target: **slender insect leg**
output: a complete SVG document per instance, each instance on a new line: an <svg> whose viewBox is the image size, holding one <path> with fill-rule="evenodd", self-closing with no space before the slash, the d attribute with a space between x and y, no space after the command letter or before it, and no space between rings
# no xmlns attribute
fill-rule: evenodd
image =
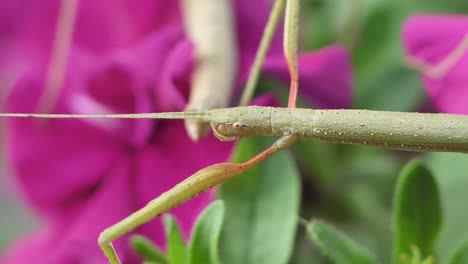
<svg viewBox="0 0 468 264"><path fill-rule="evenodd" d="M59 96L61 87L62 87L66 69L67 60L72 40L77 10L78 0L64 0L61 4L54 38L53 49L50 58L44 92L40 99L37 111L41 113L49 113L53 111L56 101Z"/></svg>
<svg viewBox="0 0 468 264"><path fill-rule="evenodd" d="M291 146L292 145L296 142L298 138L295 135L291 134L287 134L278 139L274 144L257 155L249 160L239 165L244 166L246 166L248 170L249 169L254 166L266 159L272 155Z"/></svg>
<svg viewBox="0 0 468 264"><path fill-rule="evenodd" d="M468 34L466 34L463 39L454 50L451 51L439 64L435 65L431 65L430 63L411 57L407 58L407 64L412 68L423 74L428 76L434 79L439 79L443 77L458 61L464 54L468 49Z"/></svg>
<svg viewBox="0 0 468 264"><path fill-rule="evenodd" d="M253 95L260 74L261 68L267 52L269 48L280 18L284 8L286 0L275 0L275 2L264 30L259 47L256 53L256 55L245 86L240 101L239 106L247 106L249 103Z"/></svg>
<svg viewBox="0 0 468 264"><path fill-rule="evenodd" d="M119 259L111 242L103 242L99 241L99 244L101 248L104 253L110 264L119 264L121 263Z"/></svg>
<svg viewBox="0 0 468 264"><path fill-rule="evenodd" d="M237 52L233 8L230 0L182 0L181 4L185 30L195 46L194 54L196 63L191 76L191 84L189 100L185 111L201 111L218 108L223 108L228 106L231 93L233 87L236 74L237 64ZM194 142L207 134L209 130L209 123L202 120L193 119L185 120L185 126L189 136Z"/></svg>
<svg viewBox="0 0 468 264"><path fill-rule="evenodd" d="M105 255L111 264L121 264L111 242L166 212L203 192L251 168L277 152L289 147L296 142L297 138L292 132L278 139L272 146L271 146L251 159L243 163L238 164L228 163L216 164L208 167L201 170L150 202L144 207L126 218L103 231L99 237L98 242Z"/></svg>
<svg viewBox="0 0 468 264"><path fill-rule="evenodd" d="M285 17L284 38L283 43L284 55L288 65L290 76L290 90L288 104L288 108L295 108L298 88L298 64L297 60L298 44L298 35L299 13L299 0L287 0L286 7Z"/></svg>

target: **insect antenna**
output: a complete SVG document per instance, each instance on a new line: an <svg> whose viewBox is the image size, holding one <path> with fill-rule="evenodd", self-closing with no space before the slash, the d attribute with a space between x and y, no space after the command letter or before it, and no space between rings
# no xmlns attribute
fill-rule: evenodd
<svg viewBox="0 0 468 264"><path fill-rule="evenodd" d="M29 113L0 113L0 117L21 118L29 118L52 119L72 119L76 118L81 119L104 119L108 118L117 119L139 119L143 118L152 119L198 119L205 120L209 114L207 112L191 111L186 112L173 112L151 113L143 113L121 114L51 114Z"/></svg>

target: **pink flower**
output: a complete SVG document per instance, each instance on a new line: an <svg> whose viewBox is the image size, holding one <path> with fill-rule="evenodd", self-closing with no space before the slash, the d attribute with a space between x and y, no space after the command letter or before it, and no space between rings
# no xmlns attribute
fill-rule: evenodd
<svg viewBox="0 0 468 264"><path fill-rule="evenodd" d="M32 208L42 219L43 228L36 234L20 241L7 253L7 263L23 263L39 259L44 263L104 263L104 258L95 240L102 230L125 217L196 171L208 165L227 161L233 144L219 143L212 135L195 144L189 141L181 121L104 119L98 120L51 120L9 119L7 125L8 159L15 173L19 189ZM184 33L177 1L149 0L131 1L123 0L101 1L81 0L79 4L75 30L63 86L54 113L124 113L180 111L184 109L189 91L190 72L193 66L192 45ZM15 82L7 101L7 112L34 112L44 88L46 71L59 5L58 1L11 0L3 2L22 2L20 19L13 22L12 46L11 56L0 67L22 61L17 71L20 78ZM300 60L302 90L305 97L321 107L349 107L351 75L346 52L337 47L331 47L315 53L302 56ZM239 90L254 56L269 10L267 2L259 1L253 11L248 0L236 0L235 7L239 52ZM208 192L171 211L181 224L185 237L189 235L195 217L213 198L213 192ZM265 65L265 73L280 79L287 79L287 66L282 58L281 41L279 34L275 39ZM157 219L136 230L164 246L162 223ZM116 248L123 261L131 262L135 257L127 246L128 241L125 237L116 241Z"/></svg>
<svg viewBox="0 0 468 264"><path fill-rule="evenodd" d="M456 49L468 35L468 16L442 15L419 15L411 18L406 22L403 31L403 39L404 45L408 53L412 58L429 64L436 67ZM439 78L434 78L425 74L423 77L424 84L431 100L438 109L444 112L463 114L468 114L468 52L465 50L460 57L456 60L454 65L448 68L448 71Z"/></svg>

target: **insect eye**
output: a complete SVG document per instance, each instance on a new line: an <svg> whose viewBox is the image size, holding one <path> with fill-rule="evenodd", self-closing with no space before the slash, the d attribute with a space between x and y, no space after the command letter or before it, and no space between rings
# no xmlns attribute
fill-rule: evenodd
<svg viewBox="0 0 468 264"><path fill-rule="evenodd" d="M236 122L232 124L233 127L237 129L244 128L248 128L248 125L245 124L240 122Z"/></svg>
<svg viewBox="0 0 468 264"><path fill-rule="evenodd" d="M223 124L215 123L211 123L212 128L214 133L217 138L223 141L229 141L236 140L238 139L238 135L236 135L235 131L239 130L232 125L234 124L229 124L221 123Z"/></svg>

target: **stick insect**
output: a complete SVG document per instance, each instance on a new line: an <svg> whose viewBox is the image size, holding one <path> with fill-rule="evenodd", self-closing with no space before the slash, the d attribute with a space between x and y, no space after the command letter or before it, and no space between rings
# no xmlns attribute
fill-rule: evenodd
<svg viewBox="0 0 468 264"><path fill-rule="evenodd" d="M121 263L111 243L118 238L199 194L251 168L274 154L291 146L299 140L316 139L333 143L360 144L400 150L454 152L468 153L468 116L440 114L401 113L393 112L358 110L319 110L295 108L298 81L297 62L298 0L276 0L249 80L249 87L254 87L262 61L274 28L278 21L281 12L286 9L284 50L291 74L291 87L288 108L249 106L245 106L197 111L162 113L95 115L12 113L0 114L1 117L50 118L150 118L196 120L210 124L215 136L222 141L230 141L255 136L272 136L279 137L273 145L249 160L241 164L225 163L212 165L199 171L150 202L144 207L102 232L98 239L99 245L111 264ZM242 105L249 101L253 88L248 88L242 97Z"/></svg>

